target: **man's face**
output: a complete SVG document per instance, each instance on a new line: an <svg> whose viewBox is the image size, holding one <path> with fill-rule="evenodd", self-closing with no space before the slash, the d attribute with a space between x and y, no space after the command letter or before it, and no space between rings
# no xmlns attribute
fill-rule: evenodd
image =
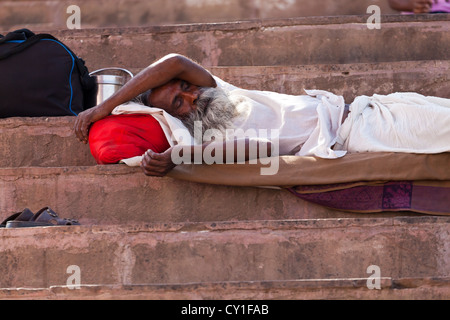
<svg viewBox="0 0 450 320"><path fill-rule="evenodd" d="M204 89L182 80L175 79L166 84L152 90L150 96L147 98L150 105L164 110L173 116L182 119L186 118L191 113L197 109L196 103Z"/></svg>

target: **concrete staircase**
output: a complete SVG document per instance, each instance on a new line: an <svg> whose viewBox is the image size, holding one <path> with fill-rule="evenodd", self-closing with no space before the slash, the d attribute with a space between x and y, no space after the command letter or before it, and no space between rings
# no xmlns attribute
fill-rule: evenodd
<svg viewBox="0 0 450 320"><path fill-rule="evenodd" d="M0 299L448 299L450 295L449 218L403 213L361 214L337 211L306 202L283 190L272 189L206 185L171 179L146 177L140 169L120 165L98 166L90 155L89 147L78 142L72 132L74 117L56 118L13 118L0 120L0 219L27 207L35 211L48 205L62 216L79 219L83 226L22 229L0 229ZM298 18L285 20L104 29L51 32L84 59L91 70L111 66L122 66L137 72L156 58L170 52L186 54L207 66L217 76L242 87L299 94L306 88L326 89L342 95L350 102L356 95L402 91L413 91L450 98L449 18L444 15L414 17L386 17L381 30L368 30L364 23L367 17ZM379 289L370 290L371 265L379 267ZM80 285L76 290L68 286L72 275L69 266L78 266Z"/></svg>
<svg viewBox="0 0 450 320"><path fill-rule="evenodd" d="M396 12L388 6L387 1L373 0L317 0L313 1L305 0L162 0L98 0L94 1L86 0L35 0L31 1L23 0L2 0L0 15L0 30L12 30L27 27L34 30L46 30L67 29L67 22L74 13L70 6L75 5L79 7L81 28L126 27L139 27L155 25L205 23L218 22L241 21L259 19L283 19L299 17L322 16L364 15L370 5L378 5L383 14L391 14Z"/></svg>
<svg viewBox="0 0 450 320"><path fill-rule="evenodd" d="M0 290L1 298L22 298L97 299L101 298L180 299L384 299L448 299L448 232L448 219L432 217L381 218L327 219L216 222L200 223L156 223L138 226L129 224L103 226L57 227L2 231L2 253L1 258L2 284L9 289ZM77 290L64 287L70 275L66 269L73 265L79 266L81 287ZM366 270L374 264L381 269L380 289L369 290L367 278L373 273Z"/></svg>

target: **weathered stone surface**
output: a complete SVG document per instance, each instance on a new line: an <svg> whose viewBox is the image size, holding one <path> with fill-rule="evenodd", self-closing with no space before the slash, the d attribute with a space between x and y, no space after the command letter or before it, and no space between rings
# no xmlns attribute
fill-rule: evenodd
<svg viewBox="0 0 450 320"><path fill-rule="evenodd" d="M68 166L95 165L96 163L90 152L89 146L81 143L75 138L73 128L75 117L54 117L48 118L45 117L41 118L14 118L0 119L0 167L28 167L37 166L41 167Z"/></svg>
<svg viewBox="0 0 450 320"><path fill-rule="evenodd" d="M81 28L143 26L164 24L197 23L259 19L277 19L310 16L359 15L366 14L367 8L375 3L371 0L360 0L356 2L351 0L317 0L313 1L303 0L173 0L98 0L94 1L86 0L79 0L75 2L70 0L14 0L3 0L0 4L0 30L10 30L26 26L35 30L49 29L67 29L67 21L73 13L72 11L67 12L68 7L75 4L80 8ZM382 14L394 13L385 1L376 4L380 7Z"/></svg>
<svg viewBox="0 0 450 320"><path fill-rule="evenodd" d="M265 90L297 95L304 94L304 89L315 89L326 90L343 96L348 103L352 102L356 96L364 95L385 94L396 92L416 92L427 95L450 98L450 85L449 81L450 59L440 61L409 61L378 63L339 64L325 64L290 66L266 66L254 67L250 66L234 67L210 67L211 72L226 81L242 88L258 90Z"/></svg>
<svg viewBox="0 0 450 320"><path fill-rule="evenodd" d="M131 168L124 165L103 166L44 168L35 167L27 168L0 168L0 216L2 220L10 215L27 207L35 212L46 206L50 206L63 217L79 219L83 225L138 224L156 222L184 222L270 219L274 220L316 218L373 217L401 215L401 213L371 214L360 214L335 211L301 200L285 190L263 188L215 186L166 178L146 177L140 168Z"/></svg>
<svg viewBox="0 0 450 320"><path fill-rule="evenodd" d="M53 286L49 288L26 288L0 289L0 299L5 300L44 300L48 299L57 300L207 300L216 300L214 304L220 305L220 300L269 300L274 299L281 300L336 300L446 300L450 297L449 278L403 279L392 279L383 277L380 282L381 290L368 290L367 285L367 279L324 279L277 281L225 282L181 284L169 285L162 284L122 285L82 285L76 290L70 289L66 286ZM176 310L171 309L174 315L180 313L182 309ZM278 311L274 312L269 306L269 313L279 315ZM158 301L159 305L164 309L164 302ZM169 303L170 308L174 307L173 303Z"/></svg>
<svg viewBox="0 0 450 320"><path fill-rule="evenodd" d="M67 45L78 55L84 59L92 70L103 67L122 66L132 68L143 68L163 55L174 52L186 55L198 61L205 66L257 66L366 63L431 60L450 60L450 21L448 15L427 15L423 16L387 16L383 18L382 28L373 30L367 28L366 16L300 18L280 20L201 24L196 24L134 28L106 28L56 31L52 33Z"/></svg>
<svg viewBox="0 0 450 320"><path fill-rule="evenodd" d="M373 273L366 270L371 265L379 266L382 279L397 279L414 278L418 279L439 278L445 279L450 277L448 247L450 230L448 217L399 217L378 219L343 219L199 223L189 224L181 223L175 224L165 223L142 226L127 226L57 227L1 230L0 263L0 288L48 288L52 286L66 286L68 277L67 268L72 265L79 266L81 285L117 285L158 284L172 285L198 283L206 283L264 281L286 281L316 279L366 279ZM409 288L411 283L396 284L398 288Z"/></svg>

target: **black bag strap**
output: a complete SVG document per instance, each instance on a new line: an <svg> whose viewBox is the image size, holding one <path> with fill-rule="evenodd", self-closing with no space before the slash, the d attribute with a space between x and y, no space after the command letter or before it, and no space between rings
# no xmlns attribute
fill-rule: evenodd
<svg viewBox="0 0 450 320"><path fill-rule="evenodd" d="M0 44L1 44L8 41L17 40L26 40L31 37L35 35L34 33L27 29L20 29L9 33L5 36L4 36L0 34Z"/></svg>
<svg viewBox="0 0 450 320"><path fill-rule="evenodd" d="M43 39L49 39L59 41L50 34L40 34L36 35L28 29L21 29L9 33L4 37L0 39L0 44L5 43L9 41L23 41L14 46L11 47L1 53L0 54L0 60L5 59L26 49Z"/></svg>

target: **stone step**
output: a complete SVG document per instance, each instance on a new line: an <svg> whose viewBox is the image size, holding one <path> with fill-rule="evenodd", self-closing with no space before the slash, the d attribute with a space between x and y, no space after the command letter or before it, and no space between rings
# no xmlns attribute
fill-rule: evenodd
<svg viewBox="0 0 450 320"><path fill-rule="evenodd" d="M89 286L166 285L181 285L232 282L296 281L318 279L331 281L335 279L363 279L375 274L384 279L448 279L450 275L448 248L450 217L397 217L365 219L328 219L232 222L166 223L139 225L50 227L43 228L1 229L0 264L1 275L0 288L49 288L53 286L65 286L69 283ZM67 282L74 271L67 272L69 266L75 266L78 282ZM442 283L448 296L450 288L447 281ZM385 286L394 286L388 282Z"/></svg>
<svg viewBox="0 0 450 320"><path fill-rule="evenodd" d="M108 225L141 224L160 222L237 221L258 220L309 219L357 217L365 218L372 217L389 217L401 215L417 215L410 213L355 213L333 210L299 199L288 191L283 189L235 186L212 185L181 180L168 177L160 178L145 176L140 168L120 164L116 165L75 167L58 167L48 168L38 167L0 168L0 220L29 207L34 212L48 205L62 217L78 219L83 225Z"/></svg>
<svg viewBox="0 0 450 320"><path fill-rule="evenodd" d="M382 16L381 29L369 29L367 24L368 16L324 17L314 17L277 20L245 21L226 23L194 24L144 27L136 28L105 28L49 31L71 48L76 54L84 59L92 70L103 67L122 66L133 68L143 68L163 55L174 52L186 55L206 66L256 66L365 63L430 60L450 60L450 17L445 14L408 16L394 15Z"/></svg>
<svg viewBox="0 0 450 320"><path fill-rule="evenodd" d="M228 302L224 305L222 300L266 300L258 305L262 310L262 305L268 305L269 314L279 316L287 313L291 305L287 303L288 309L275 308L270 300L324 300L448 300L450 293L449 278L416 279L395 279L384 277L380 278L380 289L368 289L367 284L368 278L342 279L316 279L281 281L245 281L180 284L170 284L114 285L80 285L78 289L72 289L67 286L52 286L48 288L16 288L0 289L0 300L148 300L158 300L156 308L163 311L167 315L171 314L180 315L183 307L188 307L188 300L214 300L209 304L216 308L218 314L232 312L231 306L227 308ZM159 300L171 300L166 309L165 302ZM282 308L287 306L281 303ZM205 306L204 301L200 305Z"/></svg>
<svg viewBox="0 0 450 320"><path fill-rule="evenodd" d="M12 118L0 119L0 167L29 167L38 166L43 167L66 166L78 166L95 165L96 163L90 152L89 146L81 143L76 139L73 129L75 117L54 117L20 118Z"/></svg>
<svg viewBox="0 0 450 320"><path fill-rule="evenodd" d="M449 82L450 60L402 61L395 62L324 64L289 66L256 66L214 67L208 68L211 72L226 81L243 88L254 90L266 90L295 95L304 94L304 89L315 89L326 90L345 97L346 102L351 103L355 97L362 95L385 94L396 92L416 92L427 95L450 98L450 86ZM133 68L134 72L139 71Z"/></svg>
<svg viewBox="0 0 450 320"><path fill-rule="evenodd" d="M221 1L213 0L151 0L103 0L97 1L79 0L75 3L70 0L49 1L45 0L3 0L0 4L0 30L17 29L27 26L37 29L49 28L56 29L67 29L67 19L74 13L70 10L67 14L68 7L75 4L80 8L81 28L144 26L162 24L198 23L258 19L276 19L306 16L320 16L343 15L365 14L369 6L374 4L374 0L360 0L356 3L351 0L317 0L313 2L306 0L281 1L277 0L267 0L263 1L249 0L244 1L234 0ZM383 14L395 13L384 1L377 4Z"/></svg>
<svg viewBox="0 0 450 320"><path fill-rule="evenodd" d="M304 89L324 89L343 96L347 102L351 102L358 95L386 94L402 91L411 91L429 95L450 98L450 83L449 79L450 60L443 61L429 61L324 65L292 66L274 66L214 67L210 68L212 73L227 81L243 88L259 90L266 90L290 94L304 94ZM54 118L18 118L0 119L0 167L21 167L30 166L37 167L84 166L96 164L90 153L89 146L79 143L73 133L74 117L56 117ZM132 69L136 74L139 69Z"/></svg>

